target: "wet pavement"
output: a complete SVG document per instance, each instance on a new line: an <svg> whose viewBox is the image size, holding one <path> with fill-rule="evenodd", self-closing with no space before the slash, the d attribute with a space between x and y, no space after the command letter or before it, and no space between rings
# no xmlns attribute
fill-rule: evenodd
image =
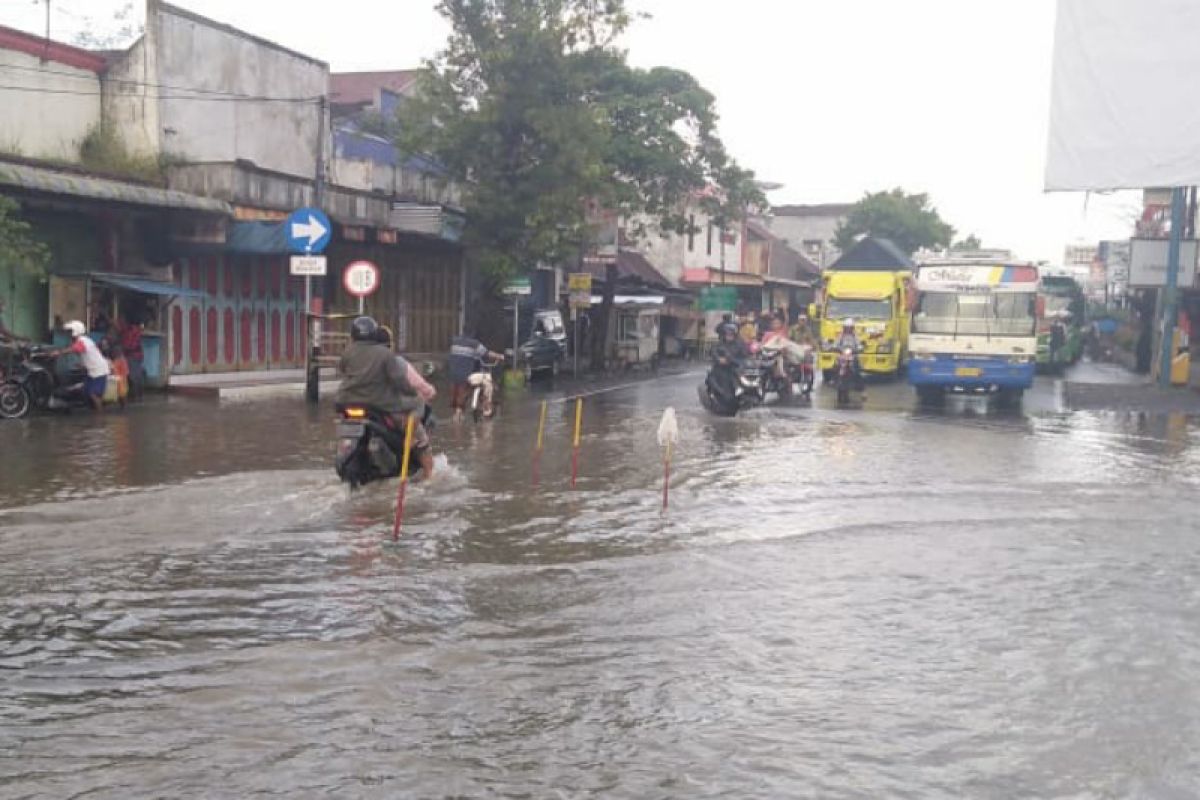
<svg viewBox="0 0 1200 800"><path fill-rule="evenodd" d="M579 486L569 488L571 406L552 388L506 402L500 419L482 425L441 423L439 476L411 492L405 536L389 544L394 485L348 495L331 473L331 411L290 401L223 403L161 398L119 415L39 418L0 427L0 798L412 797L416 798L1191 797L1200 793L1200 556L1191 493L1200 487L1196 419L1183 415L1066 412L1063 382L1045 378L1017 412L957 399L942 409L920 409L904 384L871 386L863 407L838 410L820 389L815 404L760 409L735 419L714 419L698 409L695 374L639 383L587 398ZM660 514L661 465L654 433L664 406L677 408L681 431L669 515ZM551 401L540 486L532 487L530 455L541 397Z"/></svg>

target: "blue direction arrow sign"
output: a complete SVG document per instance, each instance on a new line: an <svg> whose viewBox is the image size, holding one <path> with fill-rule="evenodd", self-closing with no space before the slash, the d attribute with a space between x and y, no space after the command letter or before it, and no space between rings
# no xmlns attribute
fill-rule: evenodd
<svg viewBox="0 0 1200 800"><path fill-rule="evenodd" d="M333 226L325 213L318 209L310 207L303 207L292 212L285 223L289 245L293 252L311 254L323 253L330 240Z"/></svg>

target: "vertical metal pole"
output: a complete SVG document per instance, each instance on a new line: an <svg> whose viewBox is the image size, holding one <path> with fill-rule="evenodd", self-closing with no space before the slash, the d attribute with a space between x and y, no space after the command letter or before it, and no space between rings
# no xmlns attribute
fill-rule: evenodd
<svg viewBox="0 0 1200 800"><path fill-rule="evenodd" d="M1160 386L1171 386L1171 369L1174 353L1173 341L1177 310L1177 290L1186 201L1186 191L1183 187L1172 189L1171 220L1166 281L1162 306L1163 319L1162 332L1162 344L1159 381Z"/></svg>
<svg viewBox="0 0 1200 800"><path fill-rule="evenodd" d="M519 336L519 299L520 295L513 294L514 329L513 348L513 362L514 370L518 368L520 359Z"/></svg>
<svg viewBox="0 0 1200 800"><path fill-rule="evenodd" d="M363 296L359 296L358 301L358 313L360 317L364 314L364 305L365 299Z"/></svg>
<svg viewBox="0 0 1200 800"><path fill-rule="evenodd" d="M305 363L305 396L307 401L314 404L318 402L319 396L319 368L316 361L317 347L312 312L312 276L305 275L305 301L303 318L308 339Z"/></svg>
<svg viewBox="0 0 1200 800"><path fill-rule="evenodd" d="M573 370L574 378L578 380L578 374L579 362L578 358L580 345L579 330L579 310L577 307L572 309L573 311L575 333L574 340L574 365Z"/></svg>

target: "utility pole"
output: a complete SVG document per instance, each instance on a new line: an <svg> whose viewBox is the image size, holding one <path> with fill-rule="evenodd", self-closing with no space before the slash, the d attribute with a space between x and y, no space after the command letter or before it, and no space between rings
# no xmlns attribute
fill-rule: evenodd
<svg viewBox="0 0 1200 800"><path fill-rule="evenodd" d="M49 60L49 54L51 43L51 0L45 0L45 50L41 59L43 64Z"/></svg>
<svg viewBox="0 0 1200 800"><path fill-rule="evenodd" d="M1167 273L1162 305L1163 322L1162 327L1162 343L1159 382L1160 386L1167 387L1171 386L1171 370L1174 354L1174 332L1177 313L1177 290L1185 212L1187 205L1187 191L1184 187L1172 188L1171 223L1168 253Z"/></svg>
<svg viewBox="0 0 1200 800"><path fill-rule="evenodd" d="M321 323L318 317L312 312L312 276L305 276L305 316L309 333L309 346L307 351L305 396L307 401L314 404L319 401L319 367ZM325 191L325 161L324 156L327 97L323 95L318 99L318 112L313 205L322 211Z"/></svg>

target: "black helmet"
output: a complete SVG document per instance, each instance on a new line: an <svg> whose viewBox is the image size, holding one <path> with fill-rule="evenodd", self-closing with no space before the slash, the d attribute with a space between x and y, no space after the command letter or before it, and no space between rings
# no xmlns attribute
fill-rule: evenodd
<svg viewBox="0 0 1200 800"><path fill-rule="evenodd" d="M377 337L378 325L372 317L366 316L361 316L354 319L351 325L351 339L355 341L376 341Z"/></svg>

